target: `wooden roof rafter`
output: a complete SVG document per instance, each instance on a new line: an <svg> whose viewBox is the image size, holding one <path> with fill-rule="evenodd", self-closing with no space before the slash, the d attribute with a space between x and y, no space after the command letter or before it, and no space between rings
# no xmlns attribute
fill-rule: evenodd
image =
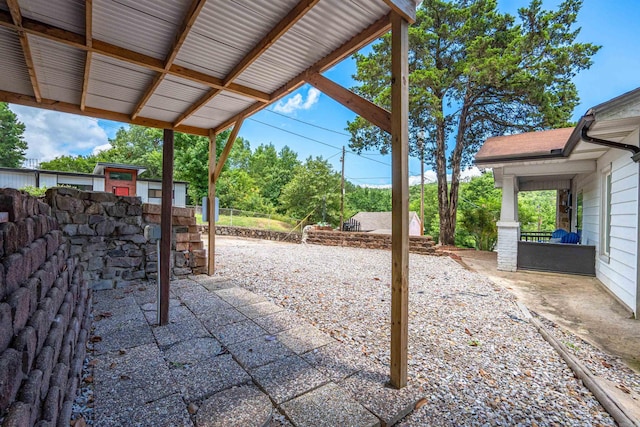
<svg viewBox="0 0 640 427"><path fill-rule="evenodd" d="M105 56L161 73L165 73L201 84L216 89L222 89L253 99L263 102L270 102L270 94L249 87L233 83L224 86L222 79L180 66L173 64L166 71L164 61L132 50L93 38L91 46L87 46L85 36L74 32L28 18L23 18L21 27L15 24L9 13L0 10L0 26L16 31L41 37L86 51Z"/></svg>
<svg viewBox="0 0 640 427"><path fill-rule="evenodd" d="M85 111L86 105L86 99L88 91L92 57L92 52L88 50L86 53L83 79L83 83L80 106L81 111ZM85 42L88 47L91 47L93 42L92 35L93 32L92 27L93 17L92 19L93 7L93 0L85 0Z"/></svg>
<svg viewBox="0 0 640 427"><path fill-rule="evenodd" d="M302 0L282 19L252 48L250 52L243 57L223 79L223 86L226 88L230 86L235 79L275 43L282 36L301 19L302 19L309 10L319 2L319 0ZM179 125L187 119L221 92L221 89L212 89L182 114L173 125Z"/></svg>
<svg viewBox="0 0 640 427"><path fill-rule="evenodd" d="M139 115L144 107L160 85L164 79L172 65L187 37L195 21L199 15L207 0L193 0L187 13L177 33L173 43L164 61L164 70L156 75L152 82L147 88L135 108L131 116L133 120Z"/></svg>
<svg viewBox="0 0 640 427"><path fill-rule="evenodd" d="M28 37L22 26L23 19L18 0L7 0L6 2L10 12L11 20L15 26L22 48L25 61L30 79L33 92L38 103L42 100L40 88L36 74L35 68L33 63L33 59L29 42Z"/></svg>
<svg viewBox="0 0 640 427"><path fill-rule="evenodd" d="M289 81L280 88L271 94L271 103L272 103L286 96L307 82L310 76L326 71L335 65L347 56L352 54L389 31L391 27L390 15L386 15L375 22L338 48ZM221 132L232 126L240 118L249 116L265 108L268 104L258 102L253 104L213 129L215 133Z"/></svg>

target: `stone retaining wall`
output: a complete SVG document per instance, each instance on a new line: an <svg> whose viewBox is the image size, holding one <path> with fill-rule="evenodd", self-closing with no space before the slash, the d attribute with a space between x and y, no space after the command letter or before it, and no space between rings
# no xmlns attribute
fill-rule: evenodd
<svg viewBox="0 0 640 427"><path fill-rule="evenodd" d="M32 197L13 189L0 189L0 212L8 212L8 222L0 224L0 422L3 426L56 425L68 425L85 357L85 347L90 325L91 294L83 277L83 267L79 262L78 256L70 253L70 247L48 205Z"/></svg>
<svg viewBox="0 0 640 427"><path fill-rule="evenodd" d="M241 227L221 226L216 226L216 235L229 236L260 239L276 241L283 241L295 243L301 243L301 233L292 232L294 233L257 229ZM208 225L201 225L200 228L202 233L207 234L208 232Z"/></svg>
<svg viewBox="0 0 640 427"><path fill-rule="evenodd" d="M316 244L332 246L342 246L373 249L391 249L391 235L360 232L349 232L316 230L309 230L306 242L312 244ZM410 252L416 253L436 255L435 247L435 243L430 236L409 236L409 248Z"/></svg>
<svg viewBox="0 0 640 427"><path fill-rule="evenodd" d="M63 234L69 239L71 255L77 255L84 270L84 277L89 283L92 289L111 289L133 283L145 279L154 279L157 275L157 249L156 240L147 240L143 232L147 225L160 225L160 205L142 204L140 197L117 196L111 193L101 192L87 192L69 188L52 188L47 191L45 199L59 223ZM196 229L193 209L185 208L173 208L173 225L171 267L173 276L182 276L200 271L202 267L196 264L206 261L206 256L199 254L198 250L202 251L202 242L196 243ZM185 247L183 233L189 232L193 228L194 236L190 235Z"/></svg>

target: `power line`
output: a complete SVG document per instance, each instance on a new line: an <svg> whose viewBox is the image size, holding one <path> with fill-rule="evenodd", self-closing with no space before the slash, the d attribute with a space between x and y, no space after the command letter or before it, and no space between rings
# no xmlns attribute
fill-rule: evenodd
<svg viewBox="0 0 640 427"><path fill-rule="evenodd" d="M290 119L310 126L330 132L345 136L350 136L350 134L323 127L315 124L298 119L272 110L268 109L264 111L267 111L277 115Z"/></svg>
<svg viewBox="0 0 640 427"><path fill-rule="evenodd" d="M333 148L337 150L342 150L342 148L313 138L308 137L304 135L275 126L268 123L263 122L254 118L249 118L247 119L261 124L299 137L305 139L315 142L319 144ZM391 164L387 163L374 159L369 158L352 151L346 151L347 153L355 155L367 160L385 165L391 167Z"/></svg>

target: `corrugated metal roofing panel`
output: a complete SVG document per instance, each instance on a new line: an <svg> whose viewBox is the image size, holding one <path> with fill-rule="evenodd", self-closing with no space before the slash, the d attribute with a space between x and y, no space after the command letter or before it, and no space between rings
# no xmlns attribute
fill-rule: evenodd
<svg viewBox="0 0 640 427"><path fill-rule="evenodd" d="M286 82L346 42L353 35L363 30L388 12L389 8L382 2L368 2L365 9L361 4L350 1L338 0L325 0L320 2L312 9L286 34L280 39L243 73L239 77L236 82L240 84L251 85L263 91L272 92L282 86Z"/></svg>
<svg viewBox="0 0 640 427"><path fill-rule="evenodd" d="M86 53L78 49L50 41L50 40L30 35L28 37L37 78L41 92L42 98L53 99L76 104L80 104Z"/></svg>
<svg viewBox="0 0 640 427"><path fill-rule="evenodd" d="M226 91L224 91L214 98L202 108L213 108L220 109L225 111L238 112L252 105L255 101L249 98Z"/></svg>
<svg viewBox="0 0 640 427"><path fill-rule="evenodd" d="M146 87L152 83L155 72L105 56L94 54L92 58L90 80L88 90L87 105L98 108L105 108L96 102L103 99L111 105L118 106L115 111L128 114L132 112Z"/></svg>
<svg viewBox="0 0 640 427"><path fill-rule="evenodd" d="M29 18L84 35L85 33L85 2L82 0L19 0L22 16Z"/></svg>
<svg viewBox="0 0 640 427"><path fill-rule="evenodd" d="M174 111L168 110L164 108L160 108L164 105L159 106L161 107L152 106L148 104L141 110L140 116L145 117L152 117L155 119L166 121L171 123L175 121L179 115L179 114Z"/></svg>
<svg viewBox="0 0 640 427"><path fill-rule="evenodd" d="M120 46L160 59L165 58L175 37L176 32L183 20L189 6L190 1L156 0L93 0L93 37Z"/></svg>
<svg viewBox="0 0 640 427"><path fill-rule="evenodd" d="M232 117L235 113L222 110L204 107L198 111L197 115L192 116L183 123L186 125L199 127L206 128L212 128L217 124L222 122Z"/></svg>
<svg viewBox="0 0 640 427"><path fill-rule="evenodd" d="M197 111L188 119L183 123L186 125L209 128L213 128L222 122L232 117L240 111L252 105L255 101L251 99L229 92L225 91L214 98L208 103Z"/></svg>
<svg viewBox="0 0 640 427"><path fill-rule="evenodd" d="M176 63L220 78L224 77L244 56L273 27L297 4L298 0L214 0L207 2L188 36L184 45L176 59Z"/></svg>
<svg viewBox="0 0 640 427"><path fill-rule="evenodd" d="M144 109L142 110L141 115L147 117L156 117L155 114L161 114L164 120L173 122L194 103L196 102L210 90L210 88L190 81L167 75L148 101Z"/></svg>
<svg viewBox="0 0 640 427"><path fill-rule="evenodd" d="M0 66L0 90L9 91L33 96L33 92L26 64L19 39L17 35L14 31L0 27Z"/></svg>

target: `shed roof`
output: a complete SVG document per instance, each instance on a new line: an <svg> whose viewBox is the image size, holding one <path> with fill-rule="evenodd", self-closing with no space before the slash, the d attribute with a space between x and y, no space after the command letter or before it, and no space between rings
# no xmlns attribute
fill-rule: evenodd
<svg viewBox="0 0 640 427"><path fill-rule="evenodd" d="M138 166L129 164L114 163L104 162L98 162L94 168L93 174L104 175L106 169L119 169L137 171L138 175L146 171L146 167L142 166Z"/></svg>
<svg viewBox="0 0 640 427"><path fill-rule="evenodd" d="M574 127L558 129L502 136L492 137L487 139L476 155L475 159L477 164L487 163L500 160L517 160L556 157L562 157L562 152L569 139L574 129Z"/></svg>
<svg viewBox="0 0 640 427"><path fill-rule="evenodd" d="M415 16L415 2L403 0L208 0L177 1L173 0L0 0L0 101L203 135L229 128L239 119L258 111L304 84L311 76L324 71L389 30L391 10Z"/></svg>

